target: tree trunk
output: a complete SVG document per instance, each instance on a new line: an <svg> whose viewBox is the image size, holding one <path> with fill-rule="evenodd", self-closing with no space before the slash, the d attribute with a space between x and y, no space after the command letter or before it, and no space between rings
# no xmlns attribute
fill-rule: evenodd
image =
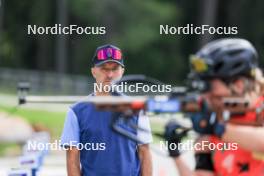
<svg viewBox="0 0 264 176"><path fill-rule="evenodd" d="M3 23L4 9L4 0L0 0L0 47L1 49L2 42L3 38L2 40L3 28ZM1 56L1 52L0 55L0 65L1 63L1 59L2 61Z"/></svg>
<svg viewBox="0 0 264 176"><path fill-rule="evenodd" d="M62 34L57 36L56 49L56 68L57 72L61 74L66 72L67 70L67 46L68 36ZM67 0L57 0L57 22L59 25L60 23L62 27L68 25L67 10Z"/></svg>
<svg viewBox="0 0 264 176"><path fill-rule="evenodd" d="M200 11L201 9L201 18L200 25L208 25L213 26L215 25L215 21L217 16L217 12L218 0L202 0L201 6ZM198 48L199 48L213 39L214 36L208 33L204 33L206 34L200 36L200 39L198 43Z"/></svg>

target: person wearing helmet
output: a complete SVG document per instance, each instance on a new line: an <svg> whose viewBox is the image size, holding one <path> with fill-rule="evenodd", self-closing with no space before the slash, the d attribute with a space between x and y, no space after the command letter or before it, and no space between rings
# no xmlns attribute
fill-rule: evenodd
<svg viewBox="0 0 264 176"><path fill-rule="evenodd" d="M178 168L180 175L198 175L209 176L214 175L229 176L264 175L264 124L263 101L264 103L263 92L263 87L264 83L262 74L258 66L258 55L251 43L244 39L231 38L219 39L211 42L206 45L190 58L191 68L191 73L192 77L205 83L203 87L203 93L201 96L205 101L208 107L205 111L192 115L193 129L202 135L196 142L208 141L216 146L219 144L232 144L234 147L228 149L204 147L203 150L199 150L195 151L196 166L193 172L183 161L178 150L169 150L169 154L173 157ZM223 97L240 97L248 100L250 109L254 109L255 111L249 111L231 116L229 121L214 118L217 111L223 107ZM183 134L175 134L174 130L174 143L179 143ZM251 122L258 122L258 126L253 126ZM167 124L166 129L172 124Z"/></svg>

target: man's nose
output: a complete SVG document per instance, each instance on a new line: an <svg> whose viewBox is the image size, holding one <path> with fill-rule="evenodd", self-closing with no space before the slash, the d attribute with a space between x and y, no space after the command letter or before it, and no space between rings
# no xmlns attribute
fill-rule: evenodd
<svg viewBox="0 0 264 176"><path fill-rule="evenodd" d="M108 70L106 74L108 78L112 78L113 76L113 71L112 70Z"/></svg>

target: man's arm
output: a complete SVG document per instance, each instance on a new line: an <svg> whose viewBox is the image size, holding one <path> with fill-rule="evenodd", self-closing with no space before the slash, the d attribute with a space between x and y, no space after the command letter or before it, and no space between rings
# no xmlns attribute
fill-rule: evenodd
<svg viewBox="0 0 264 176"><path fill-rule="evenodd" d="M182 157L180 152L178 148L177 148L173 150L169 148L170 143L175 143L176 145L180 144L183 137L187 135L186 132L188 131L177 132L177 123L174 121L170 121L170 122L166 124L165 130L165 134L164 135L166 140L168 140L168 146L169 156L173 158L179 174L181 176L214 176L213 170L214 171L213 167L209 148L204 148L202 147L201 149L195 148L195 155L196 165L195 170L191 169ZM208 136L200 136L196 141L196 143L198 143L202 144L202 141L207 141L209 140Z"/></svg>
<svg viewBox="0 0 264 176"><path fill-rule="evenodd" d="M67 165L67 170L68 176L81 176L80 163L80 154L79 150L75 147L71 147L71 148L67 149L66 155Z"/></svg>
<svg viewBox="0 0 264 176"><path fill-rule="evenodd" d="M190 169L190 167L185 163L181 157L180 155L179 157L175 157L174 160L178 170L179 175L182 176L212 176L216 175L211 171L203 170L202 169L194 170L194 171Z"/></svg>
<svg viewBox="0 0 264 176"><path fill-rule="evenodd" d="M62 146L66 149L66 153L67 167L68 176L80 176L80 152L76 147L79 142L79 126L77 118L73 110L71 109L69 109L69 110L66 117L64 127L61 138L61 146Z"/></svg>
<svg viewBox="0 0 264 176"><path fill-rule="evenodd" d="M141 166L141 176L152 176L152 159L150 151L149 146L148 144L143 144L138 146L139 155Z"/></svg>
<svg viewBox="0 0 264 176"><path fill-rule="evenodd" d="M144 143L138 144L138 152L141 165L141 175L144 176L152 176L152 159L150 151L149 145L152 141L152 138L150 124L149 119L148 117L144 115L143 111L142 111L139 113L138 126L141 128L145 129L147 131L143 131L139 130L136 136Z"/></svg>
<svg viewBox="0 0 264 176"><path fill-rule="evenodd" d="M226 128L225 132L222 137L222 140L226 142L234 142L236 143L243 148L250 151L260 152L264 152L264 127L260 127L244 126L238 125L226 124Z"/></svg>

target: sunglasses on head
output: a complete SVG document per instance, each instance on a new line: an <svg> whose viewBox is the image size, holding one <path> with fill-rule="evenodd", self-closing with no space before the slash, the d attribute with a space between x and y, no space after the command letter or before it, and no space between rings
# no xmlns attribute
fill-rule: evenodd
<svg viewBox="0 0 264 176"><path fill-rule="evenodd" d="M107 47L109 48L104 48L97 51L97 59L100 60L104 60L109 59L111 58L116 60L120 60L122 59L122 55L121 50L115 48Z"/></svg>

